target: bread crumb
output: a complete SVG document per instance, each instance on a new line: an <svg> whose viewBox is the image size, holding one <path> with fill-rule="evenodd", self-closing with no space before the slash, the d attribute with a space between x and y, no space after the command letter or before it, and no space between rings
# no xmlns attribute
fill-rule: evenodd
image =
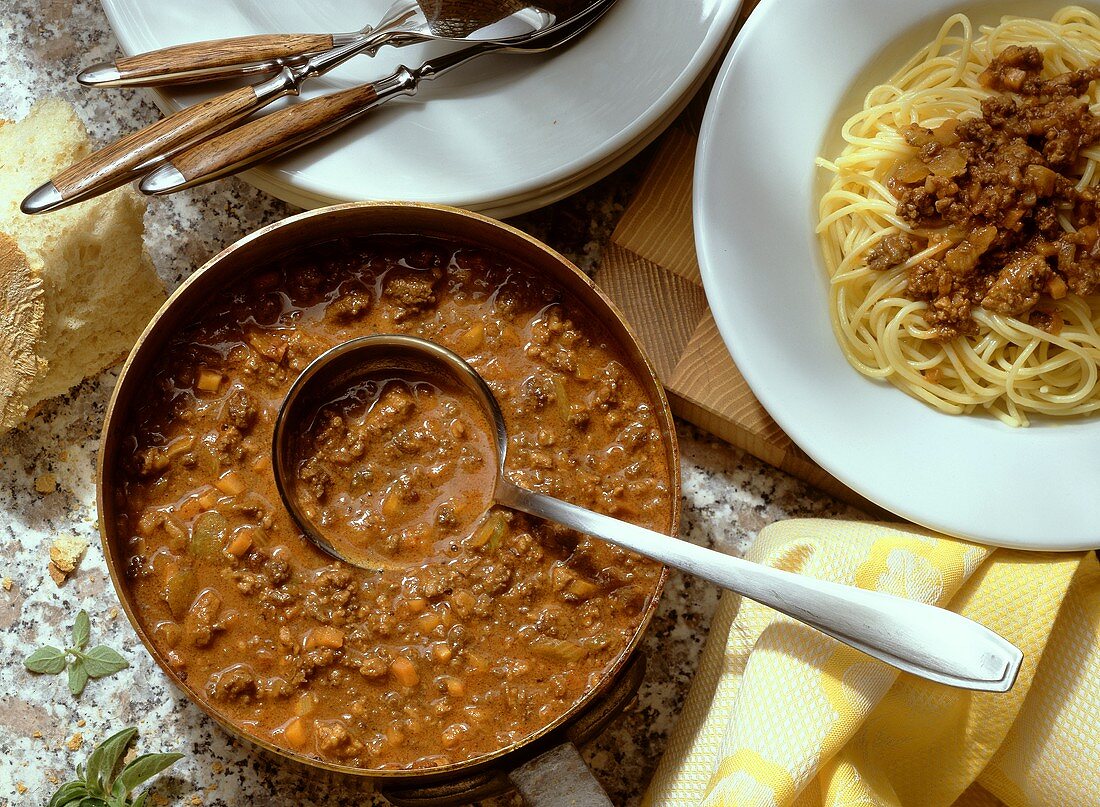
<svg viewBox="0 0 1100 807"><path fill-rule="evenodd" d="M40 739L44 736L40 730L35 730L31 736L36 739Z"/></svg>
<svg viewBox="0 0 1100 807"><path fill-rule="evenodd" d="M86 721L83 719L81 719L77 721L77 726L82 728L86 726Z"/></svg>
<svg viewBox="0 0 1100 807"><path fill-rule="evenodd" d="M79 750L83 745L83 738L82 733L76 732L69 740L67 744L69 750L74 752Z"/></svg>
<svg viewBox="0 0 1100 807"><path fill-rule="evenodd" d="M119 609L116 607L112 607L109 611L107 616L109 620L114 620L118 617L119 613Z"/></svg>
<svg viewBox="0 0 1100 807"><path fill-rule="evenodd" d="M5 591L11 591L13 584L12 579L8 577L4 577L0 582L0 583Z"/></svg>
<svg viewBox="0 0 1100 807"><path fill-rule="evenodd" d="M214 761L211 765L211 770L215 775L219 775L224 771L224 767L220 761Z"/></svg>
<svg viewBox="0 0 1100 807"><path fill-rule="evenodd" d="M51 577L58 586L62 585L70 574L75 570L88 546L88 542L82 538L68 534L62 534L55 539L49 550L50 560L48 571Z"/></svg>
<svg viewBox="0 0 1100 807"><path fill-rule="evenodd" d="M59 454L58 459L62 462L67 462L69 458L67 449L63 449Z"/></svg>
<svg viewBox="0 0 1100 807"><path fill-rule="evenodd" d="M46 775L48 780L51 784L58 784L60 780L55 774L50 773Z"/></svg>
<svg viewBox="0 0 1100 807"><path fill-rule="evenodd" d="M218 783L214 782L207 786L205 789L208 793L218 790Z"/></svg>
<svg viewBox="0 0 1100 807"><path fill-rule="evenodd" d="M57 480L55 474L47 473L38 476L35 480L34 485L36 491L41 494L48 494L54 492L57 488Z"/></svg>
<svg viewBox="0 0 1100 807"><path fill-rule="evenodd" d="M201 797L197 795L193 795L190 804L194 805L199 806L203 804Z"/></svg>
<svg viewBox="0 0 1100 807"><path fill-rule="evenodd" d="M26 793L28 788L26 786L23 782L16 782L16 790L21 794Z"/></svg>

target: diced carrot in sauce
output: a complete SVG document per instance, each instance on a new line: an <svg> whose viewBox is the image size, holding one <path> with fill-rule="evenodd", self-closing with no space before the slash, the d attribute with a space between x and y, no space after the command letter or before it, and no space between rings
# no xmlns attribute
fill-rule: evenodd
<svg viewBox="0 0 1100 807"><path fill-rule="evenodd" d="M216 505L220 497L220 493L217 489L213 488L198 496L198 504L205 510L210 510Z"/></svg>
<svg viewBox="0 0 1100 807"><path fill-rule="evenodd" d="M235 557L239 558L244 556L252 546L253 542L252 532L252 528L241 528L235 532L225 550L229 554Z"/></svg>
<svg viewBox="0 0 1100 807"><path fill-rule="evenodd" d="M303 748L306 744L308 740L308 730L307 721L300 717L295 717L285 725L283 732L283 736L289 745L296 748Z"/></svg>
<svg viewBox="0 0 1100 807"><path fill-rule="evenodd" d="M414 663L405 656L399 656L390 664L390 670L394 677L401 686L408 687L416 686L419 682L419 674Z"/></svg>
<svg viewBox="0 0 1100 807"><path fill-rule="evenodd" d="M200 368L195 385L198 390L209 392L216 392L225 378L222 374L208 368Z"/></svg>
<svg viewBox="0 0 1100 807"><path fill-rule="evenodd" d="M238 472L231 470L222 474L214 483L215 487L227 495L237 495L245 490L245 484L243 479Z"/></svg>
<svg viewBox="0 0 1100 807"><path fill-rule="evenodd" d="M387 495L383 502L381 509L382 515L387 518L395 518L401 513L402 505L398 492L394 491Z"/></svg>
<svg viewBox="0 0 1100 807"><path fill-rule="evenodd" d="M1053 275L1048 284L1048 292L1053 299L1062 299L1067 295L1068 287L1064 280L1057 275Z"/></svg>
<svg viewBox="0 0 1100 807"><path fill-rule="evenodd" d="M430 612L419 617L417 621L418 628L421 632L426 634L431 632L437 627L442 624L442 619L438 614Z"/></svg>
<svg viewBox="0 0 1100 807"><path fill-rule="evenodd" d="M204 508L198 497L190 497L178 507L177 512L180 518L186 521L191 520L201 512Z"/></svg>
<svg viewBox="0 0 1100 807"><path fill-rule="evenodd" d="M305 649L309 650L321 647L325 647L335 649L339 649L343 646L345 633L342 629L327 625L322 625L312 629L308 634L305 643Z"/></svg>
<svg viewBox="0 0 1100 807"><path fill-rule="evenodd" d="M475 322L472 326L459 337L458 345L460 352L467 355L475 353L484 345L485 330L483 322Z"/></svg>

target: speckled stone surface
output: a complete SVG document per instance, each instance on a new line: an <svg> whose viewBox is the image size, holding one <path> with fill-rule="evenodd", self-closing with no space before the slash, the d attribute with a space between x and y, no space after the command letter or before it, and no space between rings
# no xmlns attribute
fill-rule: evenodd
<svg viewBox="0 0 1100 807"><path fill-rule="evenodd" d="M187 757L157 781L155 803L181 805L356 805L385 803L363 783L284 762L234 739L173 688L145 652L119 608L97 540L93 465L104 410L117 374L107 371L45 407L35 419L0 439L0 578L10 578L10 589L0 591L0 804L44 805L59 782L67 780L95 742L127 724L140 727L142 751L181 750ZM103 60L115 53L116 41L96 0L0 0L0 118L19 119L40 96L59 95L74 102L94 138L102 143L157 118L157 109L138 92L97 92L81 90L72 78L81 65ZM714 587L674 574L644 645L650 662L638 703L584 753L616 804L636 804L658 759L688 688L718 595ZM784 517L853 515L846 506L684 424L679 431L683 460L683 537L741 554L763 525ZM258 227L297 211L235 179L151 202L146 218L146 245L166 286L172 288L216 251ZM582 194L513 221L591 270L635 185L646 155ZM121 651L131 666L117 675L90 683L80 699L70 696L62 676L33 676L24 670L21 659L39 644L62 645L80 607L92 614L92 643L105 642ZM59 589L46 574L47 547L59 532L81 535L93 542L76 575ZM43 493L35 487L48 488L46 474L56 477L56 489ZM20 178L29 190L44 177Z"/></svg>

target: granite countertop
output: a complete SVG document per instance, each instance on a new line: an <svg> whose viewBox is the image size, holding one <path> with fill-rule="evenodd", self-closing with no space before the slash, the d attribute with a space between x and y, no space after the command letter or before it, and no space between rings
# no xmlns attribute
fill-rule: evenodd
<svg viewBox="0 0 1100 807"><path fill-rule="evenodd" d="M59 782L69 779L92 745L126 724L140 727L142 751L181 751L187 756L157 782L155 805L359 805L385 802L360 782L282 761L230 736L176 690L147 655L120 609L98 543L94 497L94 464L104 409L118 374L111 369L83 383L68 396L49 402L35 419L0 439L0 596L0 804L44 805ZM1 118L18 119L42 96L59 95L75 103L94 139L103 143L158 118L156 107L138 91L82 91L73 79L80 66L106 59L116 53L117 44L97 0L6 0L0 22ZM711 586L673 573L658 614L643 645L650 661L638 703L584 753L616 804L636 804L658 760L691 680L719 592ZM849 507L682 423L683 537L740 554L764 524L787 517L853 515ZM234 178L151 202L146 216L146 246L166 286L172 288L215 252L258 227L294 213L294 209ZM512 221L592 271L646 161L645 153L605 180L565 201ZM62 676L33 676L25 671L21 659L40 644L64 644L75 614L83 607L92 615L92 643L104 642L121 651L131 666L115 675L91 682L80 699L70 696ZM80 535L92 543L75 576L59 588L47 574L48 546L59 533ZM29 189L42 178L20 178Z"/></svg>

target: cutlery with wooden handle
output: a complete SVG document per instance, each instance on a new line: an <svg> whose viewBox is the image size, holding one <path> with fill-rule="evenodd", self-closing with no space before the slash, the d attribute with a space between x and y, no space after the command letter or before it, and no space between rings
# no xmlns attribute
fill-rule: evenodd
<svg viewBox="0 0 1100 807"><path fill-rule="evenodd" d="M311 55L347 44L368 33L381 34L387 28L388 34L377 38L369 53L385 45L402 46L427 40L465 40L484 26L526 10L529 16L538 15L543 21L540 28L572 15L583 5L584 0L540 0L540 6L529 5L526 0L397 0L376 28L366 27L357 32L305 34L265 34L213 40L172 46L95 65L81 72L77 78L82 85L93 87L152 86L192 83L217 79L276 72L283 67L302 65Z"/></svg>
<svg viewBox="0 0 1100 807"><path fill-rule="evenodd" d="M310 55L347 44L360 36L359 32L346 34L265 34L181 44L131 56L125 56L84 69L77 77L78 82L87 87L155 86L167 84L182 84L251 74L275 72L285 66L303 63Z"/></svg>
<svg viewBox="0 0 1100 807"><path fill-rule="evenodd" d="M378 81L292 105L189 148L152 172L141 181L138 188L147 195L164 195L241 171L258 163L288 153L337 131L366 113L397 96L415 94L422 81L433 79L487 53L541 53L563 45L577 37L609 9L616 0L599 0L580 14L564 23L519 44L505 45L499 42L480 43L427 61L416 70L401 66L391 75Z"/></svg>
<svg viewBox="0 0 1100 807"><path fill-rule="evenodd" d="M78 162L28 195L21 204L21 211L30 214L41 213L67 206L107 191L139 177L186 148L230 127L251 113L284 96L297 95L306 80L326 73L360 53L368 52L389 41L401 41L404 37L439 38L433 31L438 21L426 17L416 0L396 0L380 24L368 34L359 35L348 44L312 56L302 65L282 67L275 76L254 85L238 89L183 110L134 133ZM534 6L524 5L508 16L465 20L460 31L466 40L500 47L557 28L554 16Z"/></svg>

